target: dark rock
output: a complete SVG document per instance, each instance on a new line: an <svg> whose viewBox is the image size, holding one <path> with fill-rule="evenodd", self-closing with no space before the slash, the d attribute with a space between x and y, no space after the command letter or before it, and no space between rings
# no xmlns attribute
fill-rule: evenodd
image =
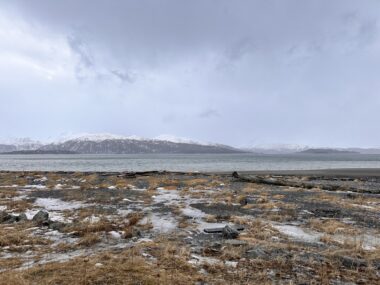
<svg viewBox="0 0 380 285"><path fill-rule="evenodd" d="M66 225L64 223L56 221L49 221L49 223L48 227L53 230L62 231L63 229Z"/></svg>
<svg viewBox="0 0 380 285"><path fill-rule="evenodd" d="M239 178L239 174L235 171L232 173L232 177L235 178Z"/></svg>
<svg viewBox="0 0 380 285"><path fill-rule="evenodd" d="M0 223L4 223L9 221L12 217L12 216L4 211L0 211Z"/></svg>
<svg viewBox="0 0 380 285"><path fill-rule="evenodd" d="M49 216L48 212L41 210L35 214L32 220L36 223L40 225L48 225L49 221Z"/></svg>
<svg viewBox="0 0 380 285"><path fill-rule="evenodd" d="M269 259L270 256L268 252L267 252L263 249L260 247L255 248L251 249L246 252L247 257L253 259Z"/></svg>
<svg viewBox="0 0 380 285"><path fill-rule="evenodd" d="M223 233L224 228L205 228L204 231L206 233L212 234L215 233ZM236 229L234 230L240 231L244 230L244 227L242 226L237 226L233 228Z"/></svg>
<svg viewBox="0 0 380 285"><path fill-rule="evenodd" d="M344 267L351 269L356 269L360 267L367 267L368 264L367 263L365 260L361 259L354 258L346 256L341 256L343 257L340 257L341 262Z"/></svg>
<svg viewBox="0 0 380 285"><path fill-rule="evenodd" d="M25 213L20 214L17 218L18 223L19 222L23 222L28 220L28 219Z"/></svg>
<svg viewBox="0 0 380 285"><path fill-rule="evenodd" d="M239 235L239 234L238 230L235 229L227 225L223 228L222 233L223 237L227 239L234 239L238 237Z"/></svg>
<svg viewBox="0 0 380 285"><path fill-rule="evenodd" d="M247 205L248 204L248 200L247 197L241 197L241 200L240 198L239 203L243 206Z"/></svg>

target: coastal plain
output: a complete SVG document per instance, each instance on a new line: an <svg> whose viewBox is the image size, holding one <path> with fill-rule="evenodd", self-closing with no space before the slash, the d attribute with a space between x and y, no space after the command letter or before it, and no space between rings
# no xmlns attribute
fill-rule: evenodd
<svg viewBox="0 0 380 285"><path fill-rule="evenodd" d="M331 171L221 173L167 172L52 172L30 171L0 172L0 284L235 284L379 284L380 276L380 178L377 171L335 170Z"/></svg>

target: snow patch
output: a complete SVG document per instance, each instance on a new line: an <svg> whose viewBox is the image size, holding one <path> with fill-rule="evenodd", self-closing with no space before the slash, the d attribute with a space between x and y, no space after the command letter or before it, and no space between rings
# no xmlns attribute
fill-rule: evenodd
<svg viewBox="0 0 380 285"><path fill-rule="evenodd" d="M314 231L303 229L298 226L290 225L271 225L277 230L295 240L313 243L318 243L320 238L323 234Z"/></svg>
<svg viewBox="0 0 380 285"><path fill-rule="evenodd" d="M47 210L58 211L68 210L72 210L80 208L87 206L86 204L80 202L74 201L66 202L62 200L53 198L38 198L35 202L35 206L41 207Z"/></svg>

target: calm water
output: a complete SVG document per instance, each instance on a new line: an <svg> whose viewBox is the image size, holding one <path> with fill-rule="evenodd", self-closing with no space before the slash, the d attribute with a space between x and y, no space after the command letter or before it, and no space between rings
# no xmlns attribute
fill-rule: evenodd
<svg viewBox="0 0 380 285"><path fill-rule="evenodd" d="M217 154L187 155L173 154L169 155L157 154L140 154L136 155L0 155L0 170L25 170L66 171L139 171L158 170L181 171L227 171L274 170L304 170L338 168L380 168L380 155L345 154L331 155L306 155L302 154L292 155L265 155L243 154Z"/></svg>

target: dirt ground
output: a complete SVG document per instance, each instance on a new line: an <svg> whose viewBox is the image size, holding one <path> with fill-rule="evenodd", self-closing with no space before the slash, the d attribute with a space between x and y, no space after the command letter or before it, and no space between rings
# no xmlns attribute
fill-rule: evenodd
<svg viewBox="0 0 380 285"><path fill-rule="evenodd" d="M138 173L48 172L0 172L0 284L231 284L380 284L380 176L341 174L335 176L324 173L257 173L231 174L154 172Z"/></svg>

